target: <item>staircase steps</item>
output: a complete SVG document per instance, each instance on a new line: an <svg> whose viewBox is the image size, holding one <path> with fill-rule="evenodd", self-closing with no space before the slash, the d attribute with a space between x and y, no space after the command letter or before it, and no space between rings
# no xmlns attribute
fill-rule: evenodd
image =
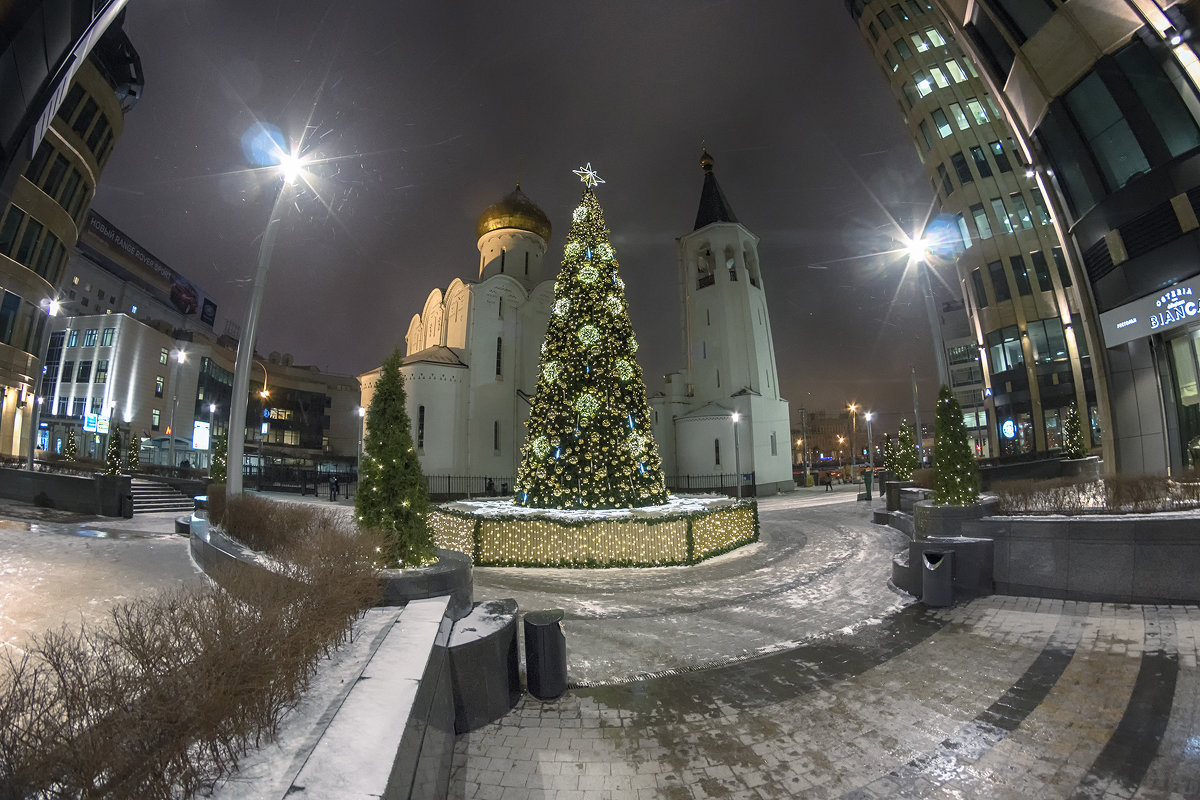
<svg viewBox="0 0 1200 800"><path fill-rule="evenodd" d="M170 485L142 479L132 479L131 484L131 491L133 498L133 509L135 514L174 512L190 512L194 510L194 502L193 498L178 491Z"/></svg>

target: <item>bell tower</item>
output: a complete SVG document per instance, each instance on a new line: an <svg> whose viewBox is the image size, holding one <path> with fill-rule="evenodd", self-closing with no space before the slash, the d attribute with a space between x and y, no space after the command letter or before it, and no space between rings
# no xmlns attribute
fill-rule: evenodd
<svg viewBox="0 0 1200 800"><path fill-rule="evenodd" d="M655 432L664 455L667 471L680 475L729 475L738 470L762 492L793 489L788 402L781 398L766 294L757 251L759 239L739 221L715 177L713 157L704 149L700 162L705 176L693 230L679 238L678 271L681 291L682 370L667 376L667 393L654 401L658 420Z"/></svg>

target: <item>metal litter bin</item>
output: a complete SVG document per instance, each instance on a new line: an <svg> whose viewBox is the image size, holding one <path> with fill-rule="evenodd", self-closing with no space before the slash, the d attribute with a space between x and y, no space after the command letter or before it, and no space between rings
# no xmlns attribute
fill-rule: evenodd
<svg viewBox="0 0 1200 800"><path fill-rule="evenodd" d="M524 638L528 692L540 700L553 700L561 696L566 690L566 654L565 631L562 621L565 613L560 609L527 612L524 618Z"/></svg>
<svg viewBox="0 0 1200 800"><path fill-rule="evenodd" d="M926 605L932 607L946 607L953 604L953 550L923 550L922 555L922 592L921 601Z"/></svg>

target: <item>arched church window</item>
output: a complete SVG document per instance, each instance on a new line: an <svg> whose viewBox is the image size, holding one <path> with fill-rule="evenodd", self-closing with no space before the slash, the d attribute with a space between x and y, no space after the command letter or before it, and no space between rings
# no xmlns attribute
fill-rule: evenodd
<svg viewBox="0 0 1200 800"><path fill-rule="evenodd" d="M502 337L498 337L496 343L495 370L496 377L502 376Z"/></svg>
<svg viewBox="0 0 1200 800"><path fill-rule="evenodd" d="M720 466L721 463L720 458L720 442L719 438L714 440L714 447L715 465Z"/></svg>
<svg viewBox="0 0 1200 800"><path fill-rule="evenodd" d="M418 411L417 436L417 450L423 450L425 427L425 406L420 404Z"/></svg>
<svg viewBox="0 0 1200 800"><path fill-rule="evenodd" d="M506 255L506 248L501 248L500 270L501 274L505 272Z"/></svg>
<svg viewBox="0 0 1200 800"><path fill-rule="evenodd" d="M752 250L746 250L743 254L743 258L750 283L755 287L759 287L759 266L756 258Z"/></svg>
<svg viewBox="0 0 1200 800"><path fill-rule="evenodd" d="M702 288L711 285L715 282L714 270L715 266L713 254L706 245L699 253L697 259L697 266L698 288Z"/></svg>
<svg viewBox="0 0 1200 800"><path fill-rule="evenodd" d="M737 281L736 260L732 248L726 248L725 255L725 265L728 270L730 279L732 281Z"/></svg>

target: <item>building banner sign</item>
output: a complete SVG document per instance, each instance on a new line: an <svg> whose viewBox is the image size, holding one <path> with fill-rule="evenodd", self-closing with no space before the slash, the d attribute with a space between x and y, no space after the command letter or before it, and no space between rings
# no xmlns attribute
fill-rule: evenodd
<svg viewBox="0 0 1200 800"><path fill-rule="evenodd" d="M1100 314L1101 328L1106 348L1116 347L1131 341L1178 327L1193 321L1200 321L1200 277L1178 283L1168 289L1145 296L1123 306Z"/></svg>

